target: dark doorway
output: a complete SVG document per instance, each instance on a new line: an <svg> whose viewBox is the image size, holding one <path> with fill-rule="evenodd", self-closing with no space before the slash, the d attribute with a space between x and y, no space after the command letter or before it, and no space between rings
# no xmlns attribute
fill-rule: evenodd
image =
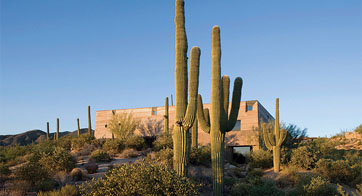
<svg viewBox="0 0 362 196"><path fill-rule="evenodd" d="M232 149L233 154L232 152L233 161L239 164L242 164L246 163L247 160L246 157L249 156L251 150L251 146L233 146Z"/></svg>

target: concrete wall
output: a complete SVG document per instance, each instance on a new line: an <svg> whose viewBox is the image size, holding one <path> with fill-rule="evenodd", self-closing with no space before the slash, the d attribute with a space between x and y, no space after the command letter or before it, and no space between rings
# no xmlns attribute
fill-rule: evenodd
<svg viewBox="0 0 362 196"><path fill-rule="evenodd" d="M258 101L241 101L238 117L240 121L240 129L231 131L226 134L226 146L253 146L253 149L258 149L259 145L258 132L254 129L259 126L259 122L265 118L272 119L273 118ZM134 117L140 120L141 128L136 130L136 134L143 135L146 129L151 127L158 131L151 130L152 133L146 133L146 135L153 134L157 134L163 131L163 117L165 113L164 105L160 107L154 107L127 109L113 110L116 114L127 113L132 113ZM104 110L102 111L96 111L95 138L111 138L112 134L107 128L107 123L113 116L112 110ZM198 134L198 141L201 146L210 143L210 135L204 132L199 127ZM174 124L175 106L169 106L169 124L170 128ZM210 104L204 104L204 108L210 108ZM252 106L252 110L247 111L247 106ZM152 125L156 125L153 128Z"/></svg>

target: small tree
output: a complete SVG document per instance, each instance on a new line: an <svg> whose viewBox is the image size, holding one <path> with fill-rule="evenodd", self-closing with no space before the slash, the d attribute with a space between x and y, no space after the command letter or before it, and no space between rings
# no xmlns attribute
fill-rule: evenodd
<svg viewBox="0 0 362 196"><path fill-rule="evenodd" d="M127 138L128 138L134 134L134 132L139 125L139 121L135 119L132 113L123 113L121 114L114 114L109 122L108 127L109 131L113 133L116 137L122 140L124 140Z"/></svg>

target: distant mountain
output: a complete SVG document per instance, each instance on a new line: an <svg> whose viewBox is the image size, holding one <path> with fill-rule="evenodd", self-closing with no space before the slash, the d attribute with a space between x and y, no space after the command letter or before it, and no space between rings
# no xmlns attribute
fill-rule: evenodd
<svg viewBox="0 0 362 196"><path fill-rule="evenodd" d="M26 132L14 135L0 135L0 146L19 145L27 145L33 143L37 143L46 139L46 132L45 132L41 130L31 130ZM67 131L59 133L59 137L68 136L77 136L77 130L76 130L72 132ZM88 132L88 128L79 129L81 134L86 133ZM50 133L50 138L52 138L56 134L54 133Z"/></svg>

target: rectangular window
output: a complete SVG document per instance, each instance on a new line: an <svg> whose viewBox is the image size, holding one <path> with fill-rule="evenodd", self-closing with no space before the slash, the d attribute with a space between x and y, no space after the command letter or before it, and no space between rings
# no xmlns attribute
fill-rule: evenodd
<svg viewBox="0 0 362 196"><path fill-rule="evenodd" d="M240 131L241 127L240 128L241 124L240 120L237 120L235 125L233 129L230 131Z"/></svg>
<svg viewBox="0 0 362 196"><path fill-rule="evenodd" d="M245 111L252 111L253 110L253 106L251 105L247 105L247 110Z"/></svg>
<svg viewBox="0 0 362 196"><path fill-rule="evenodd" d="M152 110L152 115L157 115L157 107L153 107Z"/></svg>

